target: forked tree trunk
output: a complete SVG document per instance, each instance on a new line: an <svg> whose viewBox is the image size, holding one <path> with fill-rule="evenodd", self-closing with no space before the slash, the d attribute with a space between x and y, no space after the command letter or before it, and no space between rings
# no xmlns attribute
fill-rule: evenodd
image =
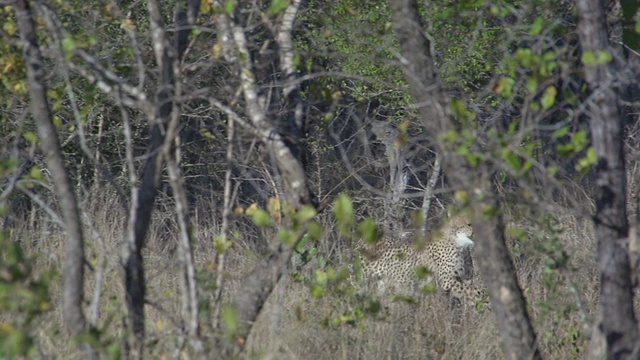
<svg viewBox="0 0 640 360"><path fill-rule="evenodd" d="M148 0L147 3L155 58L160 76L154 107L148 114L150 130L150 137L146 161L140 181L140 186L136 189L137 175L131 173L132 193L133 200L131 205L129 231L127 235L123 262L129 325L135 337L134 352L140 352L145 335L144 316L145 292L144 259L142 253L147 233L150 225L164 160L173 139L167 136L169 122L174 112L179 111L179 105L176 99L176 74L178 70L178 64L186 49L190 28L198 14L199 0L187 0L178 4L179 10L176 17L176 23L179 27L174 43L171 44L165 30L160 4L157 0ZM197 332L197 326L192 326L195 320L191 319L190 332ZM195 292L195 284L191 284L191 294Z"/></svg>
<svg viewBox="0 0 640 360"><path fill-rule="evenodd" d="M448 178L466 190L475 213L474 226L477 244L476 249L479 268L490 293L492 305L500 331L503 350L508 359L539 359L540 355L536 341L536 336L531 325L523 295L517 281L516 272L504 240L504 229L496 191L491 180L491 169L487 164L474 169L470 168L463 157L456 154L453 143L441 143L438 150L443 156L444 171ZM416 0L391 0L390 4L393 14L393 25L399 41L403 58L401 60L414 100L418 104L425 126L429 132L437 136L452 130L459 130L454 120L447 97L439 84L436 76L431 44L424 34L424 28ZM492 209L490 217L485 215L488 209Z"/></svg>

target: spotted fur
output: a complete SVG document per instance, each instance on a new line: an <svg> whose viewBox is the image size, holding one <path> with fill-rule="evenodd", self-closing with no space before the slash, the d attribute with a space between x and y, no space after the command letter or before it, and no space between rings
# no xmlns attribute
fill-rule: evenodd
<svg viewBox="0 0 640 360"><path fill-rule="evenodd" d="M396 239L385 238L373 245L362 242L357 246L357 250L365 280L376 289L379 294L391 293L399 295L415 295L435 278L438 288L453 299L452 300L474 305L479 301L485 301L484 290L474 282L472 263L469 259L474 243L472 239L473 231L467 219L463 217L454 217L445 223L442 229L431 237L424 246L420 246L411 241ZM427 273L433 276L419 277L420 273ZM426 269L426 272L418 269Z"/></svg>

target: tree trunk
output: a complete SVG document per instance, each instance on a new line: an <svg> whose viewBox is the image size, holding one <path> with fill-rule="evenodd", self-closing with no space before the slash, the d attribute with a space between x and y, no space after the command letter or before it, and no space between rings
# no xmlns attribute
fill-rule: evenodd
<svg viewBox="0 0 640 360"><path fill-rule="evenodd" d="M292 85L298 74L294 66L293 29L302 0L293 0L284 11L277 36L283 81L289 83L283 87L281 104L289 111L277 119L280 126L287 133L279 132L267 115L267 110L259 101L260 95L253 62L244 28L237 13L219 17L219 22L222 38L226 40L225 46L227 59L234 62L239 66L240 76L246 112L253 126L253 133L259 137L269 150L269 154L275 163L288 205L295 209L307 206L317 207L316 199L310 190L300 155L299 144L302 134L302 105L299 95L298 85ZM226 357L236 357L243 351L252 328L267 299L280 279L286 272L291 255L297 243L304 234L304 223L302 229L296 232L295 239L292 244L284 244L276 237L270 240L271 253L260 263L256 266L246 278L242 289L234 301L234 306L239 318L238 330L233 335L232 344L226 344L225 353ZM234 120L245 126L243 120L233 116Z"/></svg>
<svg viewBox="0 0 640 360"><path fill-rule="evenodd" d="M129 323L137 341L136 350L140 350L145 334L144 324L145 318L144 310L145 294L144 261L142 254L146 236L150 225L165 154L170 146L171 140L167 136L169 120L178 105L175 101L176 85L176 72L178 72L178 64L186 49L190 27L197 16L200 2L196 0L185 1L177 5L176 22L179 27L174 44L170 44L164 26L160 5L156 0L148 0L148 10L154 50L160 78L155 98L155 105L149 114L150 138L146 162L143 170L140 187L135 189L137 177L132 173L133 197L129 229L123 263L125 274L125 284Z"/></svg>
<svg viewBox="0 0 640 360"><path fill-rule="evenodd" d="M627 245L629 237L629 228L626 209L626 177L623 147L624 143L622 127L623 120L618 101L619 84L613 83L617 72L619 58L613 47L609 44L604 5L600 0L579 0L577 4L579 19L578 34L583 53L585 75L591 94L588 100L589 120L593 146L597 155L595 196L596 210L594 217L598 247L598 259L601 276L600 308L601 316L597 323L598 330L593 332L606 338L606 358L611 359L630 359L638 340L637 322L633 309L633 296L630 271L630 263ZM606 61L601 58L605 52L613 57L613 61ZM592 62L584 61L592 56L596 59ZM593 346L591 350L594 355L598 350Z"/></svg>
<svg viewBox="0 0 640 360"><path fill-rule="evenodd" d="M523 295L517 281L516 272L504 240L504 226L500 212L497 194L493 186L491 177L492 171L489 164L483 164L476 169L470 168L465 159L456 153L453 142L440 142L439 153L443 154L443 162L445 173L456 185L461 186L468 194L475 216L473 223L476 234L476 249L479 268L490 293L492 305L500 331L503 350L508 359L539 359L540 355L536 341L536 336L531 325ZM441 136L450 131L460 130L455 121L446 95L440 86L436 76L431 44L424 34L424 27L416 0L391 0L390 4L393 14L394 29L400 43L402 57L401 61L413 96L419 107L427 131L437 136Z"/></svg>
<svg viewBox="0 0 640 360"><path fill-rule="evenodd" d="M84 286L84 244L81 219L76 199L67 170L65 166L59 141L57 137L57 130L53 122L46 94L47 90L45 83L45 71L40 50L37 41L36 29L32 18L33 11L27 0L16 1L16 19L19 27L26 65L31 112L37 126L42 148L45 152L47 166L50 170L60 203L60 209L63 215L67 237L66 246L66 257L64 267L64 286L62 303L64 319L71 336L74 337L87 330L88 326L82 307Z"/></svg>

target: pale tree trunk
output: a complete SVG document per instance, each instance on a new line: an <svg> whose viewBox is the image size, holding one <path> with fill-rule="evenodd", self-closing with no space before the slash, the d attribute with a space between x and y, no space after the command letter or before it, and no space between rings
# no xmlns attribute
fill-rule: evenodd
<svg viewBox="0 0 640 360"><path fill-rule="evenodd" d="M494 313L500 330L503 351L508 359L537 359L541 357L536 341L536 336L526 309L526 303L516 278L516 272L505 243L503 222L499 207L498 196L491 178L492 171L487 163L475 169L470 168L463 157L455 153L454 143L439 143L439 151L443 156L443 166L445 174L457 186L461 186L467 193L475 214L473 222L477 244L476 249L478 266L488 288ZM390 4L393 14L393 23L401 48L401 61L414 98L419 107L427 131L436 137L450 131L460 130L454 120L447 97L438 82L430 43L424 34L424 27L416 0L391 0ZM487 209L494 209L492 216L485 215Z"/></svg>
<svg viewBox="0 0 640 360"><path fill-rule="evenodd" d="M38 44L35 26L33 19L33 10L27 0L16 1L16 18L20 33L26 66L31 112L36 123L42 147L46 156L46 163L51 173L58 197L67 235L66 244L66 256L63 273L64 283L62 304L64 320L72 338L89 329L82 307L84 287L84 244L81 219L76 199L64 161L56 130L46 94L45 73L41 52ZM84 357L92 355L90 349Z"/></svg>
<svg viewBox="0 0 640 360"><path fill-rule="evenodd" d="M190 220L187 194L184 184L184 178L180 163L180 140L179 136L181 115L181 104L177 103L173 106L167 137L174 143L174 148L168 148L165 154L170 182L173 190L176 207L177 220L179 228L178 254L182 273L180 278L181 290L182 314L184 326L193 349L200 352L204 348L199 337L200 327L199 298L197 284L195 262L192 243L192 228ZM173 69L176 79L180 73L180 62L187 48L191 27L198 15L200 4L200 0L189 0L176 10L175 21L178 31L174 40L177 61L173 61ZM175 82L175 94L182 94L182 83L178 78Z"/></svg>
<svg viewBox="0 0 640 360"><path fill-rule="evenodd" d="M609 42L604 5L600 0L580 0L576 2L579 18L578 33L584 60L590 55L595 55L596 63L584 63L585 75L589 87L588 112L593 146L597 154L595 191L596 211L594 217L598 247L598 259L601 281L600 304L600 314L594 336L604 336L604 342L600 339L593 339L590 350L592 359L606 355L606 359L635 359L637 355L632 356L639 339L636 319L633 308L633 289L631 281L631 270L628 250L629 230L626 207L626 178L624 157L623 120L618 102L622 79L616 79L620 58ZM597 61L603 51L613 55L613 61ZM596 344L604 344L606 348L600 350Z"/></svg>

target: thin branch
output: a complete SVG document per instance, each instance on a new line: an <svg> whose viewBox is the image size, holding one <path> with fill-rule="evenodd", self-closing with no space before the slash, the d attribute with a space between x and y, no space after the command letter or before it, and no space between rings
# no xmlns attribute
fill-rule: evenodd
<svg viewBox="0 0 640 360"><path fill-rule="evenodd" d="M66 231L66 224L54 209L47 204L39 195L31 191L26 187L18 183L18 189L26 195L39 206L43 209L52 220L64 231Z"/></svg>
<svg viewBox="0 0 640 360"><path fill-rule="evenodd" d="M232 178L234 158L233 147L233 143L235 139L235 121L228 121L228 130L226 158L227 162L226 167L224 189L224 198L220 239L221 246L225 246L228 240L229 224L232 212L232 195L231 191L232 185ZM221 248L216 248L216 287L214 295L213 329L217 329L219 327L222 304L223 277L225 262L225 250Z"/></svg>
<svg viewBox="0 0 640 360"><path fill-rule="evenodd" d="M424 192L423 202L422 206L423 222L421 232L423 237L426 238L428 231L428 214L429 216L431 202L434 197L434 192L437 182L440 178L442 163L442 157L439 152L436 155L436 156L432 171L428 182Z"/></svg>

